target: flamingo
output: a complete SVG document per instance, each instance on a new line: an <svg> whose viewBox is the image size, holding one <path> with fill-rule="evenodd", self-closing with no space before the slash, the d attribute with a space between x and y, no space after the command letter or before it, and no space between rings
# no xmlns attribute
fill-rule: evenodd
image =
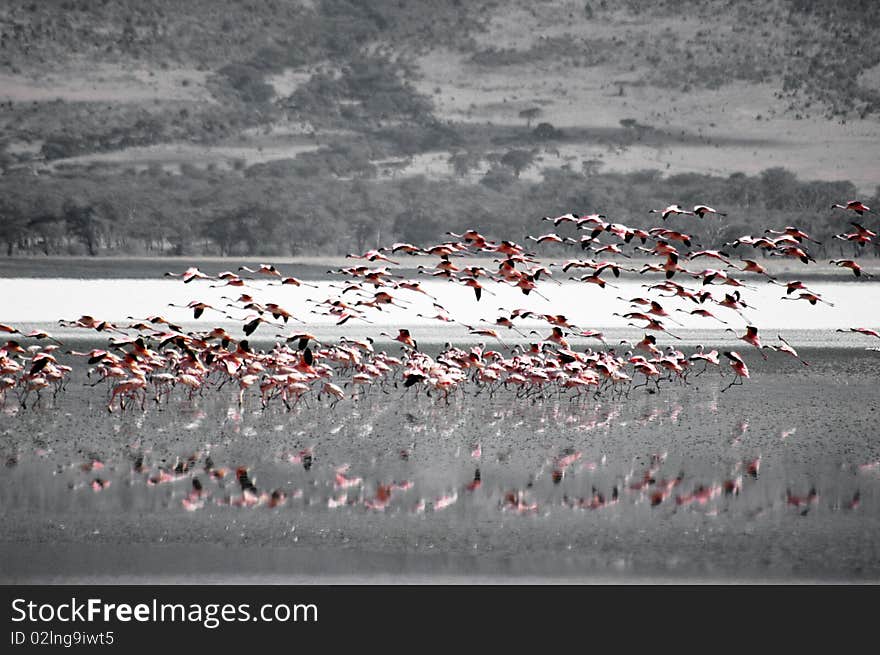
<svg viewBox="0 0 880 655"><path fill-rule="evenodd" d="M577 244L577 241L569 237L564 238L554 233L549 233L536 237L527 235L526 240L532 240L539 244L550 242L558 243L562 244L567 243Z"/></svg>
<svg viewBox="0 0 880 655"><path fill-rule="evenodd" d="M646 314L632 313L623 315L624 318L630 318L647 321L646 325L641 327L640 329L665 332L674 339L680 340L682 338L669 332L659 319L654 319ZM638 325L631 323L627 324L638 328Z"/></svg>
<svg viewBox="0 0 880 655"><path fill-rule="evenodd" d="M271 275L275 277L281 277L281 272L271 264L260 264L256 271L246 266L239 266L238 270L253 274L266 275Z"/></svg>
<svg viewBox="0 0 880 655"><path fill-rule="evenodd" d="M836 332L853 332L862 334L880 339L880 331L868 328L860 327L852 327L845 330L843 329L837 329Z"/></svg>
<svg viewBox="0 0 880 655"><path fill-rule="evenodd" d="M764 360L768 359L766 355L762 350L762 344L759 336L758 335L758 328L754 326L748 326L744 335L737 337L741 340L751 345L757 349ZM729 331L735 333L733 329L729 328L725 331Z"/></svg>
<svg viewBox="0 0 880 655"><path fill-rule="evenodd" d="M695 215L695 211L690 211L683 209L679 204L675 204L668 206L662 210L652 209L647 213L659 213L664 221L671 215Z"/></svg>
<svg viewBox="0 0 880 655"><path fill-rule="evenodd" d="M579 278L568 278L573 280L577 280L581 282L595 284L603 289L607 286L618 288L608 282L600 277L598 273L594 273L589 275L585 275Z"/></svg>
<svg viewBox="0 0 880 655"><path fill-rule="evenodd" d="M810 304L815 306L819 302L821 302L828 305L833 307L834 304L821 298L819 295L811 292L802 292L795 298L788 296L782 297L782 300L807 300Z"/></svg>
<svg viewBox="0 0 880 655"><path fill-rule="evenodd" d="M758 274L767 276L773 279L768 273L766 269L755 261L753 260L744 259L740 260L745 264L740 270L744 272L750 272Z"/></svg>
<svg viewBox="0 0 880 655"><path fill-rule="evenodd" d="M605 253L608 252L620 255L624 257L630 257L622 251L619 246L615 244L610 245L606 245L599 248L594 248L593 251L597 254ZM619 276L619 269L614 269L618 271L615 275ZM606 264L609 266L611 264Z"/></svg>
<svg viewBox="0 0 880 655"><path fill-rule="evenodd" d="M714 214L720 216L727 216L727 214L716 210L706 205L695 205L692 212L698 216L702 219L708 214Z"/></svg>
<svg viewBox="0 0 880 655"><path fill-rule="evenodd" d="M568 213L555 217L545 216L540 219L543 221L550 221L556 226L560 225L561 223L568 222L576 223L580 218L579 214L573 213Z"/></svg>
<svg viewBox="0 0 880 655"><path fill-rule="evenodd" d="M696 352L689 357L689 361L704 361L704 369L696 375L699 375L705 371L710 363L715 366L720 366L719 352L716 349L706 353L703 345L698 345Z"/></svg>
<svg viewBox="0 0 880 655"><path fill-rule="evenodd" d="M818 491L812 486L806 496L799 496L793 495L789 489L786 490L786 504L791 505L797 508L804 506L805 508L801 513L801 515L806 515L809 510L810 506L818 502Z"/></svg>
<svg viewBox="0 0 880 655"><path fill-rule="evenodd" d="M750 377L749 371L742 357L735 351L726 351L722 354L730 360L730 364L735 374L734 380L729 385L720 391L724 392L736 384L743 384L742 380Z"/></svg>
<svg viewBox="0 0 880 655"><path fill-rule="evenodd" d="M860 246L871 243L873 238L877 236L877 233L864 227L856 222L849 223L855 227L856 231L852 233L847 233L840 235L835 235L834 238L836 239L853 242Z"/></svg>
<svg viewBox="0 0 880 655"><path fill-rule="evenodd" d="M838 260L830 260L829 263L834 264L839 267L850 268L856 277L860 277L863 275L866 277L873 277L873 276L863 272L862 268L856 261L848 259L842 259Z"/></svg>
<svg viewBox="0 0 880 655"><path fill-rule="evenodd" d="M242 330L246 336L249 336L255 332L259 325L264 323L270 325L279 325L267 320L262 318L261 316L256 316L258 317L253 318L243 326Z"/></svg>
<svg viewBox="0 0 880 655"><path fill-rule="evenodd" d="M483 292L489 293L491 295L495 295L486 289L474 278L466 278L461 280L464 285L469 287L473 289L475 294L476 299L478 302L481 298Z"/></svg>
<svg viewBox="0 0 880 655"><path fill-rule="evenodd" d="M696 309L689 311L680 308L676 308L675 312L676 311L689 314L691 315L704 317L713 319L723 324L727 325L727 322L717 317L713 314L707 310L703 309Z"/></svg>
<svg viewBox="0 0 880 655"><path fill-rule="evenodd" d="M688 258L692 260L701 257L708 257L717 259L728 265L731 265L728 254L722 251L712 250L702 250L690 254Z"/></svg>
<svg viewBox="0 0 880 655"><path fill-rule="evenodd" d="M765 230L764 234L770 234L783 235L792 237L799 242L805 240L809 241L813 243L820 244L821 242L811 238L809 235L798 228L793 226L788 226L782 231L778 231L770 229Z"/></svg>
<svg viewBox="0 0 880 655"><path fill-rule="evenodd" d="M386 252L390 251L393 255L402 251L409 255L424 254L426 253L423 249L408 243L399 242L394 244L389 248L380 248L379 252Z"/></svg>
<svg viewBox="0 0 880 655"><path fill-rule="evenodd" d="M867 212L872 212L871 209L859 200L850 200L845 205L839 204L830 205L832 209L837 208L852 211L860 215L862 215Z"/></svg>
<svg viewBox="0 0 880 655"><path fill-rule="evenodd" d="M797 359L805 366L809 366L809 363L799 357L797 352L781 335L777 335L777 337L782 343L782 345L766 345L762 347L788 354Z"/></svg>
<svg viewBox="0 0 880 655"><path fill-rule="evenodd" d="M414 350L419 350L416 342L411 335L409 330L404 328L400 328L397 335L393 336L386 332L380 332L380 336L386 336L393 340L398 342Z"/></svg>
<svg viewBox="0 0 880 655"><path fill-rule="evenodd" d="M504 345L504 340L499 336L495 330L483 328L475 328L471 326L465 325L466 328L468 328L470 334L482 336L488 336L496 339Z"/></svg>
<svg viewBox="0 0 880 655"><path fill-rule="evenodd" d="M204 274L196 267L190 267L181 274L170 272L164 273L164 276L171 277L180 277L184 283L189 283L196 279L203 279L208 280L213 279L209 276Z"/></svg>
<svg viewBox="0 0 880 655"><path fill-rule="evenodd" d="M225 314L225 313L205 303L197 301L192 301L186 305L177 305L170 302L168 306L179 308L192 309L193 311L193 318L198 319L203 315L204 311L209 309L215 311Z"/></svg>
<svg viewBox="0 0 880 655"><path fill-rule="evenodd" d="M358 259L364 259L371 262L380 261L384 261L393 264L399 264L399 262L391 260L378 250L369 250L363 254L359 255L351 253L346 255L347 258Z"/></svg>
<svg viewBox="0 0 880 655"><path fill-rule="evenodd" d="M277 284L277 286L294 286L299 287L303 286L315 288L319 288L317 285L308 283L297 278L289 276L282 278ZM273 283L269 283L270 285Z"/></svg>

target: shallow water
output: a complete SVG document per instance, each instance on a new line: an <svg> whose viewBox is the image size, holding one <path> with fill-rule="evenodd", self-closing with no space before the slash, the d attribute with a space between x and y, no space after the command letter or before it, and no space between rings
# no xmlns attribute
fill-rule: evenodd
<svg viewBox="0 0 880 655"><path fill-rule="evenodd" d="M193 582L538 581L880 581L880 443L876 438L876 383L880 362L875 339L834 329L880 324L880 284L815 282L812 287L836 306L778 300L784 293L767 283L746 291L747 315L770 344L783 333L810 366L776 352L764 362L751 347L735 341L746 321L728 309L711 308L737 330L677 312L681 342L660 334L660 345L739 346L753 379L722 393L731 378L714 371L690 375L688 386L665 382L657 394L638 387L623 394L520 396L510 389L455 394L449 402L388 383L337 404L311 396L289 411L274 405L263 411L253 389L241 408L233 385L189 396L178 389L166 403L107 413L107 387L90 385L81 358L66 390L24 410L12 394L0 401L0 520L0 578L4 581L189 581ZM396 292L407 308L371 312L370 323L334 324L335 318L312 315L307 298L322 300L341 291L322 279L312 288L271 287L262 280L243 290L172 280L0 279L4 300L0 320L25 329L41 326L79 350L104 346L107 338L92 331L59 328L55 321L87 314L114 321L160 313L192 330L222 325L238 336L241 326L210 310L197 322L187 310L167 306L197 299L227 310L222 296L236 297L243 291L280 304L309 323L262 327L250 338L258 347L304 328L327 340L343 336L376 336L376 347L396 353L399 345L379 336L407 325L424 349L434 353L447 340L463 347L478 340L462 325L495 320L501 306L565 314L583 328L602 329L610 346L645 333L611 314L630 311L623 298L646 294L638 280L615 280L616 289L544 283L544 299L493 283L478 303L470 290L428 279L421 284L463 324L441 323L415 314L433 315L432 298L409 291ZM214 479L205 467L209 456L215 469L244 466L260 492L283 491L287 501L275 508L235 506L242 492L234 474ZM522 335L499 329L506 344L549 332L545 323L522 321ZM185 507L196 477L204 487L204 502ZM150 480L179 464L184 470L155 485ZM668 310L695 306L676 298L663 301ZM314 452L309 470L296 456L305 448ZM396 484L386 504L379 486ZM571 339L577 347L600 345L595 340Z"/></svg>
<svg viewBox="0 0 880 655"><path fill-rule="evenodd" d="M415 338L429 344L468 338L465 325L487 327L505 313L498 308L526 308L543 314L564 311L570 322L584 328L605 330L616 339L641 339L642 329L627 326L628 320L614 315L635 311L622 299L647 295L642 283L631 280L615 280L616 288L602 290L593 285L570 283L542 285L540 291L546 298L527 296L508 286L490 282L481 300L477 303L471 290L459 285L428 280L421 284L459 323L444 323L431 318L437 314L431 297L403 289L394 293L406 307L389 307L369 313L369 323L353 320L337 328L336 317L319 315L311 311L316 306L308 300L323 301L344 289L340 282L322 281L309 282L317 287L269 286L269 282L253 281L248 288L214 288L204 280L182 285L179 280L10 278L0 281L4 300L0 321L28 326L38 326L68 338L84 334L84 330L59 330L57 319L73 320L84 314L116 322L158 314L186 326L200 330L223 324L233 335L241 329L218 311L208 310L195 322L191 310L168 306L199 300L241 319L257 314L226 306L241 293L251 293L261 302L277 302L323 339L341 336L379 336L379 332L402 326L412 327ZM781 331L801 338L795 345L813 345L866 347L876 345L868 336L834 333L835 329L880 325L880 283L816 282L808 286L835 305L811 304L801 300L780 300L786 294L778 286L763 283L742 292L751 309L743 310L744 318L728 308L706 305L724 323L684 313L699 306L681 298L660 299L681 327L664 319L669 331L691 343L735 343L735 335L723 332L728 326L742 334L746 319L765 333ZM253 338L268 339L301 331L304 324L294 320L285 325L261 326ZM546 323L528 320L516 323L524 333L537 328L543 336L549 332ZM523 335L499 328L500 338L511 341L523 340ZM731 290L730 286L712 289L718 299ZM342 296L352 303L363 297L351 292Z"/></svg>
<svg viewBox="0 0 880 655"><path fill-rule="evenodd" d="M737 581L880 580L880 445L875 438L877 360L855 349L808 349L801 353L812 362L809 369L787 358L755 363L752 381L722 394L717 372L691 378L692 386L668 385L655 395L636 388L628 397L518 399L512 392L453 397L451 404L391 387L335 406L313 400L288 412L273 406L262 412L254 395L239 409L234 388L192 398L176 394L169 404L106 414L104 389L85 387L81 371L65 393L25 412L9 401L0 415L0 442L6 466L0 473L0 518L3 522L1 578L10 581L203 579L285 581L458 579L465 574L501 580L728 580ZM246 466L260 491L283 490L289 498L281 507L235 507L223 502L241 495L234 476L214 481L203 470L208 454L216 467ZM656 480L682 479L661 503L651 506L651 484L643 491L629 488L642 480L654 454L663 457L653 474ZM151 474L195 455L196 465L176 481L148 485ZM714 487L742 475L740 493L719 492L704 503L687 501L698 487ZM380 484L411 482L410 488L397 490L383 511L370 508ZM209 494L203 507L187 512L182 503L197 476ZM620 501L594 510L577 506L599 492L609 501L616 486ZM311 469L289 458L305 448L314 450ZM805 497L812 487L818 492L815 502L794 507L787 495ZM361 481L341 489L335 471L347 463L347 476ZM574 459L557 483L552 473L566 454ZM748 475L746 465L760 456L758 475ZM515 508L506 497L522 492L523 507ZM97 477L112 484L96 491L90 485ZM468 491L478 467L483 485ZM848 507L858 490L861 504ZM139 458L145 470L133 470Z"/></svg>

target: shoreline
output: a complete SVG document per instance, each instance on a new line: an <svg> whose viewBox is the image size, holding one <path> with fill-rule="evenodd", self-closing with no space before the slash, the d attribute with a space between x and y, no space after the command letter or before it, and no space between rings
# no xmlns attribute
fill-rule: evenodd
<svg viewBox="0 0 880 655"><path fill-rule="evenodd" d="M501 555L469 555L452 552L436 553L355 551L330 548L239 547L210 544L54 544L3 542L0 546L0 555L9 568L0 572L0 583L14 585L45 584L229 584L360 585L391 584L478 584L484 585L589 584L608 585L749 584L785 585L793 584L880 584L880 574L861 576L827 570L806 575L764 570L759 567L741 573L729 570L699 571L649 570L648 566L623 565L620 561L599 567L584 554L537 553ZM68 561L74 555L80 566L75 570L60 564Z"/></svg>
<svg viewBox="0 0 880 655"><path fill-rule="evenodd" d="M293 274L299 278L310 281L342 278L328 278L328 269L365 265L376 268L386 264L382 262L372 263L342 256L323 257L244 256L240 257L100 255L95 257L81 256L16 256L0 258L0 279L111 279L115 280L164 278L164 272L179 272L194 265L210 276L228 270L235 270L241 265L269 263L294 269L281 271L285 275ZM824 261L808 265L776 258L762 258L760 262L772 276L804 280L863 283L871 278L853 276L851 271L834 266ZM438 258L429 256L403 256L391 258L401 264L390 267L393 272L408 277L428 277L419 275L418 265L430 266ZM554 256L539 256L535 259L543 266L562 262L569 258L590 259L589 255L580 251L560 249ZM455 257L455 264L462 266L488 266L498 257L488 253L485 257ZM644 264L657 263L657 258L640 257L636 258L611 258L622 266L640 269ZM864 273L880 278L880 257L861 257ZM620 279L658 281L657 275L645 276L622 269ZM734 272L734 276L747 282L761 281L764 277L752 273ZM699 270L710 264L705 259L693 261L693 268ZM557 270L551 279L564 280L570 276ZM758 258L749 250L737 254L749 258ZM738 261L737 255L731 253L732 261ZM690 283L692 278L681 276Z"/></svg>

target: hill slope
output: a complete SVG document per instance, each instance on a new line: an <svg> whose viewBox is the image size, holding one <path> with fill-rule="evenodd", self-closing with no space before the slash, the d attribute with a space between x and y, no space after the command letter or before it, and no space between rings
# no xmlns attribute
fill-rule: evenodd
<svg viewBox="0 0 880 655"><path fill-rule="evenodd" d="M566 203L616 202L615 210L642 211L648 202L721 200L754 214L780 203L768 190L766 169L785 168L804 180L838 181L826 193L869 195L880 181L880 45L871 36L880 26L880 7L874 2L778 0L763 4L710 0L690 2L606 1L459 2L326 0L313 2L191 2L115 0L48 3L12 0L0 7L0 207L7 225L5 252L284 253L316 251L339 254L383 238L441 238L446 225L500 225L497 215L574 209ZM822 228L828 195L813 194L794 209ZM742 196L738 172L759 192ZM527 215L509 219L515 226L535 218Z"/></svg>

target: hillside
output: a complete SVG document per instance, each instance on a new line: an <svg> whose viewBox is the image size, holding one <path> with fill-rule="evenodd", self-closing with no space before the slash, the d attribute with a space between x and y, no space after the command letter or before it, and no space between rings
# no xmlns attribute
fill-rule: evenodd
<svg viewBox="0 0 880 655"><path fill-rule="evenodd" d="M760 221L795 222L829 238L839 226L827 205L858 195L874 203L880 181L880 44L872 36L880 26L880 6L873 2L781 0L762 4L714 0L689 2L605 1L460 2L331 0L290 2L71 0L49 3L11 0L0 6L0 242L4 254L338 255L393 240L440 240L447 229L478 227L487 233L527 234L541 215L581 209L625 218L671 202L723 204L731 219L698 235L707 246L749 231Z"/></svg>

